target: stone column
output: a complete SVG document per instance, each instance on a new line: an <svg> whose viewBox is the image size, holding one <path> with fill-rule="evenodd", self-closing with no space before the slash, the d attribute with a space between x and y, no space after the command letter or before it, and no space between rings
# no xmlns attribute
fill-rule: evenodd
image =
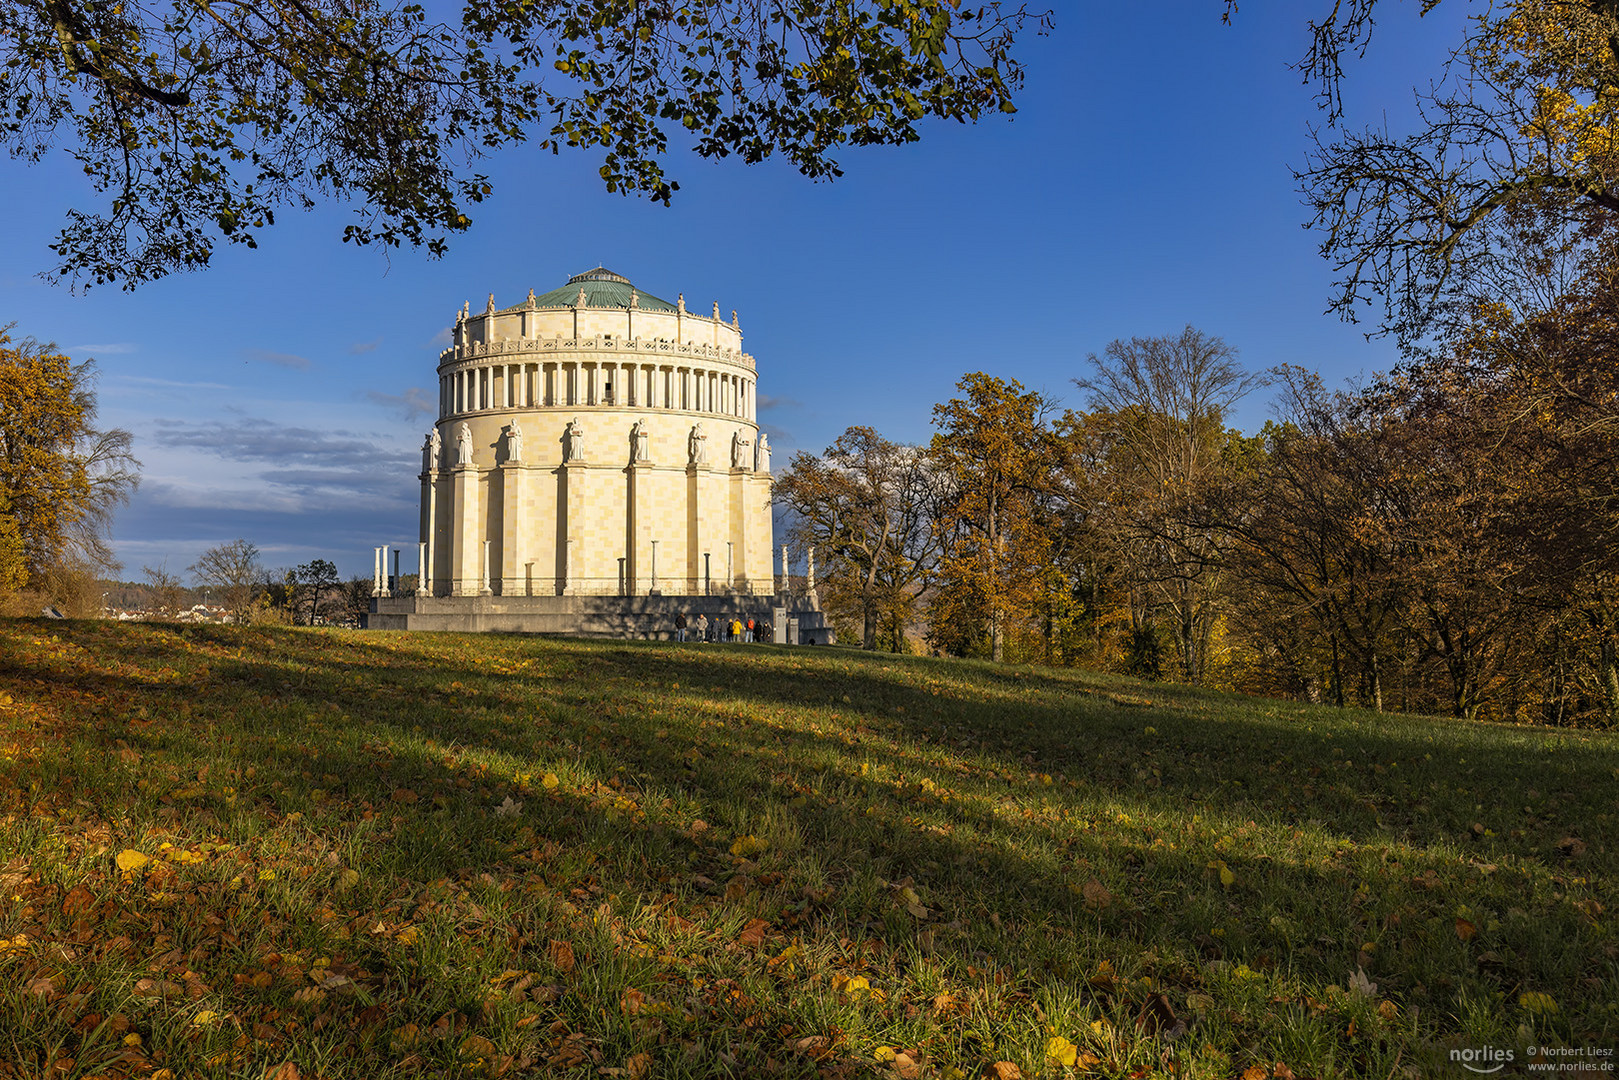
<svg viewBox="0 0 1619 1080"><path fill-rule="evenodd" d="M431 584L430 569L428 557L428 544L424 541L418 543L418 581L416 592L417 596L431 595Z"/></svg>
<svg viewBox="0 0 1619 1080"><path fill-rule="evenodd" d="M479 595L492 595L490 584L490 552L491 540L487 539L482 540L481 551L482 558L480 578Z"/></svg>
<svg viewBox="0 0 1619 1080"><path fill-rule="evenodd" d="M790 588L790 579L788 555L788 550L786 545L781 545L781 575L780 594L785 595Z"/></svg>

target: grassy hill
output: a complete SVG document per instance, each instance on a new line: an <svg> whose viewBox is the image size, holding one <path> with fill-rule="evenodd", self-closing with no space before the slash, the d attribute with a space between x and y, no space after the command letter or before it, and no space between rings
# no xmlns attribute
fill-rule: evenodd
<svg viewBox="0 0 1619 1080"><path fill-rule="evenodd" d="M1612 1047L1619 1029L1619 939L1614 935L1619 737L1308 707L1091 675L830 650L0 620L0 1077L624 1076L991 1076L1362 1077L1463 1075L1449 1051L1536 1046Z"/></svg>

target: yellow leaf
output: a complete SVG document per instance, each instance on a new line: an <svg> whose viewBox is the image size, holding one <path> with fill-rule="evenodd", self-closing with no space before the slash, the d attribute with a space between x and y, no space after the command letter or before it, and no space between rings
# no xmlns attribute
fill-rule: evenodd
<svg viewBox="0 0 1619 1080"><path fill-rule="evenodd" d="M1531 991L1520 995L1519 1004L1525 1011L1533 1013L1550 1015L1558 1012L1559 1008L1555 1000L1547 993L1536 991Z"/></svg>
<svg viewBox="0 0 1619 1080"><path fill-rule="evenodd" d="M1228 888L1235 883L1235 875L1224 863L1220 863L1219 874L1222 885Z"/></svg>
<svg viewBox="0 0 1619 1080"><path fill-rule="evenodd" d="M764 851L768 848L768 843L753 835L745 835L734 841L729 850L732 855L741 858L749 858Z"/></svg>
<svg viewBox="0 0 1619 1080"><path fill-rule="evenodd" d="M406 945L412 945L419 939L420 933L419 929L414 926L407 926L395 935L395 939L398 943Z"/></svg>
<svg viewBox="0 0 1619 1080"><path fill-rule="evenodd" d="M547 772L541 781L545 788L549 790L554 790L559 786L560 781L557 775L553 772Z"/></svg>
<svg viewBox="0 0 1619 1080"><path fill-rule="evenodd" d="M210 1010L205 1010L198 1013L192 1020L193 1025L200 1027L214 1023L218 1018L218 1014Z"/></svg>
<svg viewBox="0 0 1619 1080"><path fill-rule="evenodd" d="M121 871L130 872L144 868L150 861L150 857L134 849L125 849L116 856L116 864Z"/></svg>
<svg viewBox="0 0 1619 1080"><path fill-rule="evenodd" d="M897 1053L893 1048L886 1046L878 1046L874 1052L874 1059L880 1062L892 1062L898 1057Z"/></svg>
<svg viewBox="0 0 1619 1080"><path fill-rule="evenodd" d="M360 877L359 873L355 870L351 869L345 869L340 874L338 880L340 888L347 889L352 887L358 884Z"/></svg>
<svg viewBox="0 0 1619 1080"><path fill-rule="evenodd" d="M1047 1042L1045 1049L1045 1056L1048 1064L1071 1068L1077 1062L1078 1048L1071 1042L1063 1036L1052 1036Z"/></svg>

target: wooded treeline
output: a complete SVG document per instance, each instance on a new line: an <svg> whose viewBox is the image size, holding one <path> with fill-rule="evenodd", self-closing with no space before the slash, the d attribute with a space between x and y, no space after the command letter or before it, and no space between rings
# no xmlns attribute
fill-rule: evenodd
<svg viewBox="0 0 1619 1080"><path fill-rule="evenodd" d="M1085 408L1068 409L1012 380L971 373L933 414L937 433L929 446L897 446L867 428L852 429L824 455L797 454L776 490L793 512L794 542L816 545L824 604L870 648L904 648L907 628L924 627L924 645L949 654L1088 666L1158 678L1340 704L1563 724L1613 724L1619 712L1619 272L1612 235L1533 222L1515 235L1525 257L1544 264L1535 291L1473 301L1446 338L1363 387L1333 390L1304 367L1249 374L1226 343L1189 328L1177 336L1116 341L1075 375ZM1227 426L1235 404L1267 383L1279 417L1251 436Z"/></svg>

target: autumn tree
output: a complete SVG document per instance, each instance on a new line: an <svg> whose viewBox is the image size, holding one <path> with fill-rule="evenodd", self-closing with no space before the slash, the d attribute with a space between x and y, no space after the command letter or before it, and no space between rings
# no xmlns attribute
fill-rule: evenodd
<svg viewBox="0 0 1619 1080"><path fill-rule="evenodd" d="M868 427L850 427L820 457L799 452L774 487L774 498L792 510L790 531L796 546L813 546L823 559L820 578L831 609L848 608L862 623L862 647L875 650L883 619L889 622L890 648L902 650L906 625L912 620L918 598L930 582L938 562L938 534L935 529L941 480L926 448L895 444Z"/></svg>
<svg viewBox="0 0 1619 1080"><path fill-rule="evenodd" d="M99 206L72 210L55 244L54 276L81 284L120 282L126 287L207 264L220 242L253 245L283 207L307 208L324 199L352 199L359 208L343 239L363 244L424 246L436 256L493 189L477 162L497 148L532 139L552 154L572 148L597 157L605 187L668 202L678 185L664 170L672 140L710 160L734 155L751 164L779 155L809 178L836 177L841 147L914 142L927 118L973 121L987 112L1010 112L1023 72L1012 51L1021 32L1048 26L1047 15L997 3L963 6L955 0L730 0L674 5L633 0L544 0L522 4L466 4L451 23L435 22L421 4L398 1L213 4L184 0L165 6L81 0L2 0L0 15L0 141L15 157L38 161L60 145L78 163L101 198Z"/></svg>
<svg viewBox="0 0 1619 1080"><path fill-rule="evenodd" d="M940 566L941 596L932 615L934 637L958 627L979 626L987 637L991 659L1004 660L1009 627L1037 611L1044 591L1053 585L1049 569L1052 534L1041 496L1049 490L1053 451L1048 399L1016 382L979 372L966 375L956 385L963 395L935 407L932 452L950 487L939 521L946 538Z"/></svg>
<svg viewBox="0 0 1619 1080"><path fill-rule="evenodd" d="M189 569L198 585L219 591L221 604L226 608L235 623L244 624L249 621L255 597L261 586L263 571L256 545L243 538L207 549Z"/></svg>
<svg viewBox="0 0 1619 1080"><path fill-rule="evenodd" d="M25 339L13 345L7 327L0 327L0 515L8 520L0 529L0 580L24 581L55 593L89 588L95 576L119 566L107 538L114 510L125 502L138 482L138 463L130 453L131 435L119 429L97 430L94 362L75 363L52 346Z"/></svg>
<svg viewBox="0 0 1619 1080"><path fill-rule="evenodd" d="M1233 407L1264 380L1240 367L1234 348L1189 326L1178 335L1113 341L1101 356L1090 355L1091 374L1074 382L1088 394L1092 420L1105 428L1105 522L1120 553L1131 561L1132 586L1141 593L1132 622L1136 633L1152 632L1148 623L1162 619L1172 643L1181 679L1196 683L1206 681L1210 647L1216 621L1224 556L1215 533L1193 521L1193 508L1228 463L1232 436L1224 424Z"/></svg>
<svg viewBox="0 0 1619 1080"><path fill-rule="evenodd" d="M1321 250L1339 275L1331 308L1351 317L1364 306L1382 307L1382 325L1410 345L1436 329L1465 322L1483 282L1511 269L1499 238L1514 210L1526 203L1551 203L1567 214L1619 215L1619 4L1612 0L1517 0L1494 6L1471 21L1467 38L1429 89L1418 92L1419 122L1409 134L1392 134L1382 125L1357 132L1326 130L1298 175L1323 237ZM1377 0L1351 0L1332 6L1329 16L1315 26L1315 45L1305 67L1321 79L1331 104L1337 106L1342 53L1365 48L1374 24Z"/></svg>

